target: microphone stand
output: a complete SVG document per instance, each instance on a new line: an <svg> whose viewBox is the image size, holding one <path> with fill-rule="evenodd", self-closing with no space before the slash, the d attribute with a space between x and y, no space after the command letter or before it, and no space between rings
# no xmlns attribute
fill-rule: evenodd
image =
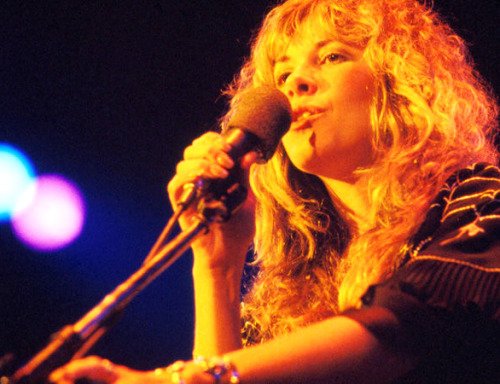
<svg viewBox="0 0 500 384"><path fill-rule="evenodd" d="M169 242L125 281L119 285L99 303L79 320L75 324L66 326L54 336L47 346L38 353L27 363L16 371L8 381L12 384L25 384L46 383L48 377L52 371L68 362L73 358L83 356L113 324L119 315L132 299L178 259L198 236L209 231L210 224L216 221L227 221L232 213L246 198L246 188L239 183L234 183L223 195L216 199L201 199L198 205L198 215L191 226L182 232Z"/></svg>

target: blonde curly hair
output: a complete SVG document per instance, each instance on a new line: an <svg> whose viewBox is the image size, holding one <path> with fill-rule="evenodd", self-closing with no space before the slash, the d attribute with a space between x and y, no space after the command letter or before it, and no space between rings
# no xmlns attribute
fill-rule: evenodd
<svg viewBox="0 0 500 384"><path fill-rule="evenodd" d="M374 166L357 171L367 179L372 213L376 219L373 229L358 236L352 230L339 206L332 202L323 184L316 176L299 171L290 162L282 145L268 163L254 166L251 173L251 184L257 200L255 250L259 270L243 303L244 335L248 343L266 340L360 304L360 298L369 286L388 278L411 246L408 242L421 223L430 202L449 175L456 170L478 161L497 162L497 153L490 139L496 127L497 107L493 94L475 70L464 41L451 30L430 7L415 0L289 0L271 9L253 41L251 55L228 90L233 108L238 102L238 94L248 88L274 84L273 73L274 63L294 35L304 28L319 28L331 33L333 39L364 47L364 56L375 76L377 95L371 107L371 121L373 132L373 146L378 156ZM224 120L229 120L231 109Z"/></svg>

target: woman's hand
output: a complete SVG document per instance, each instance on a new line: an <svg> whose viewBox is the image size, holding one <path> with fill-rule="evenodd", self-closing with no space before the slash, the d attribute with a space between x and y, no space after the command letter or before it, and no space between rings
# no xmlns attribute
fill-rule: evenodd
<svg viewBox="0 0 500 384"><path fill-rule="evenodd" d="M249 195L243 206L236 211L227 223L215 223L211 225L209 233L199 238L192 244L195 260L195 265L210 269L227 269L235 266L242 268L247 250L253 238L254 232L254 201L250 189ZM174 209L177 207L177 202L182 193L182 189L185 184L192 182L198 177L209 179L222 179L227 177L230 169L235 166L234 162L227 153L231 148L225 141L223 136L214 132L208 132L196 139L184 150L184 158L177 164L176 174L169 183L167 187L171 203ZM179 220L182 228L187 228L195 217L196 213L195 207L189 207ZM251 164L256 161L257 155L253 152L244 156L240 164L246 175Z"/></svg>
<svg viewBox="0 0 500 384"><path fill-rule="evenodd" d="M103 359L97 356L90 356L85 358L72 361L66 365L58 369L51 374L49 378L50 382L57 384L73 384L80 379L86 379L96 383L111 384L165 384L186 383L209 384L213 383L213 376L205 373L202 367L192 362L177 362L168 367L149 371L140 371L112 363L108 359Z"/></svg>
<svg viewBox="0 0 500 384"><path fill-rule="evenodd" d="M126 384L155 384L166 383L155 377L154 372L148 371L143 372L134 370L124 366L113 364L108 360L95 356L91 356L82 359L74 360L53 372L49 378L50 382L57 384L73 384L76 380L83 379L87 379L93 382L103 383Z"/></svg>

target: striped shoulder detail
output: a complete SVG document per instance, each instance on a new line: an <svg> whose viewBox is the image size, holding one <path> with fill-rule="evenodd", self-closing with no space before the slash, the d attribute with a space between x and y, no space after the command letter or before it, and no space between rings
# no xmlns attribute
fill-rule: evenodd
<svg viewBox="0 0 500 384"><path fill-rule="evenodd" d="M439 256L447 254L451 257L457 253L476 253L494 246L500 237L500 170L496 167L488 164L478 163L468 168L458 171L449 178L428 211L427 217L413 241L414 247L410 258L416 258L423 252L429 254L428 248L432 248L434 254L437 247ZM498 259L495 264L499 264Z"/></svg>
<svg viewBox="0 0 500 384"><path fill-rule="evenodd" d="M396 277L413 291L415 295L431 306L451 309L472 304L478 307L489 317L500 320L500 170L495 166L484 164L476 164L451 176L431 206L425 221L414 239L414 246L408 258Z"/></svg>
<svg viewBox="0 0 500 384"><path fill-rule="evenodd" d="M432 307L446 308L452 311L461 307L477 308L484 312L486 317L500 320L499 294L500 288L500 270L496 268L486 268L459 259L453 260L433 255L425 255L406 264L401 281L402 289L411 293Z"/></svg>

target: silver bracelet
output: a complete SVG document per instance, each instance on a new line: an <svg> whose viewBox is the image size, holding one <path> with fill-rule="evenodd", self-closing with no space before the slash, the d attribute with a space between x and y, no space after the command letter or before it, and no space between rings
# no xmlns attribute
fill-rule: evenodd
<svg viewBox="0 0 500 384"><path fill-rule="evenodd" d="M204 371L206 373L210 374L215 380L214 384L240 384L239 374L236 368L227 357L223 356L221 357L217 356L209 358L199 356L194 359L195 364L199 365Z"/></svg>

